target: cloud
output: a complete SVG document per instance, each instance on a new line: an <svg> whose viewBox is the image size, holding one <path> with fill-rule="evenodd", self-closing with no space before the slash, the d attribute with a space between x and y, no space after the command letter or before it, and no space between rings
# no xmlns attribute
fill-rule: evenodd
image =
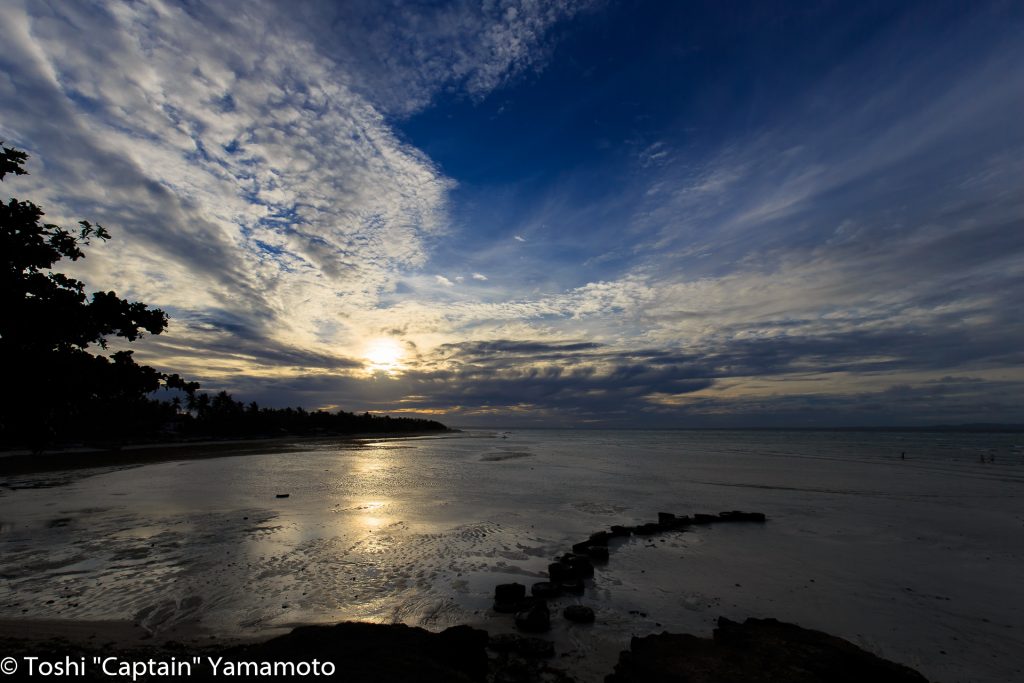
<svg viewBox="0 0 1024 683"><path fill-rule="evenodd" d="M333 60L346 67L354 88L384 111L403 116L426 107L439 92L457 89L477 101L524 73L542 68L549 58L551 43L547 33L555 24L568 20L592 3L572 0L537 2L530 0L501 0L481 3L468 0L425 4L386 0L372 3L317 3L298 10L305 32L315 34ZM290 8L284 14L291 19L296 9Z"/></svg>
<svg viewBox="0 0 1024 683"><path fill-rule="evenodd" d="M496 90L549 63L554 27L578 14L584 5L565 2L338 3L193 5L148 0L135 3L8 3L0 67L1 137L32 152L31 175L4 185L47 208L54 223L87 218L105 224L115 236L75 267L86 282L164 307L173 317L168 334L143 341L138 358L270 404L295 403L450 414L456 420L528 419L616 424L819 418L848 414L873 421L983 414L1013 418L1013 392L1023 388L1019 302L1024 297L1023 131L1013 116L1024 108L1021 45L968 21L940 46L886 27L774 108L751 109L749 125L684 134L666 127L585 168L563 167L541 193L522 192L524 208L487 222L465 206L493 208L471 181L462 188L395 127L442 98L461 97L470 110ZM355 350L380 335L396 336L411 350L401 377L368 380ZM547 224L543 251L508 250L508 235L521 244ZM902 54L898 70L882 57ZM487 287L454 287L469 278ZM602 177L617 191L598 191Z"/></svg>
<svg viewBox="0 0 1024 683"><path fill-rule="evenodd" d="M16 3L6 12L2 136L32 152L31 176L12 187L19 195L33 198L64 223L84 216L109 226L115 240L92 251L76 270L87 282L162 305L174 316L172 369L197 367L186 352L233 355L230 340L238 337L263 346L262 361L309 357L322 366L347 365L339 350L357 344L368 331L347 324L354 312L373 308L404 273L426 265L430 242L448 229L448 193L454 185L423 153L396 137L383 112L409 112L427 102L436 90L454 83L476 98L525 70L542 66L545 29L576 12L571 4L500 3L485 9L471 2L442 9L373 6L339 8L373 24L379 12L394 12L396 21L361 34L401 64L388 71L388 90L378 88L382 77L355 41L321 42L272 3L248 2L243 13L228 5L186 7L154 0L131 4ZM160 341L142 349L139 356L155 360L171 349ZM339 44L352 53L330 54Z"/></svg>

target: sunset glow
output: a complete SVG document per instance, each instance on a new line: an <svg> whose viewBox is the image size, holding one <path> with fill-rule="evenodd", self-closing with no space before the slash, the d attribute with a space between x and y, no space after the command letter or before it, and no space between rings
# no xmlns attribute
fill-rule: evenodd
<svg viewBox="0 0 1024 683"><path fill-rule="evenodd" d="M389 375L395 375L403 369L402 360L405 354L401 344L393 338L379 338L371 341L367 346L364 355L366 363L366 369L371 372L382 372Z"/></svg>
<svg viewBox="0 0 1024 683"><path fill-rule="evenodd" d="M1024 16L1019 3L825 3L812 12L801 4L652 2L311 3L298 13L276 2L97 2L11 2L5 11L5 67L0 77L0 140L29 151L28 175L7 178L4 190L46 206L48 221L70 225L83 218L104 225L114 236L68 269L86 288L127 294L168 312L170 328L133 345L136 360L266 406L335 406L358 412L394 409L466 425L492 425L498 417L528 426L774 426L1018 421L1024 374L1018 355L1024 320L1015 313L1024 294L1024 206L1021 201L1024 93Z"/></svg>

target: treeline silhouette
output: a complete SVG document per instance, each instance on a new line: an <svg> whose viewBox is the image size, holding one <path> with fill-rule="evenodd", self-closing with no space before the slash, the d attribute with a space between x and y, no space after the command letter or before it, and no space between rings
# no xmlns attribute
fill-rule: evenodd
<svg viewBox="0 0 1024 683"><path fill-rule="evenodd" d="M29 448L36 452L57 445L75 444L116 446L122 443L196 437L247 437L298 434L404 433L448 429L437 421L350 413L308 412L300 408L269 409L236 401L225 391L212 396L199 392L199 384L136 362L130 349L106 354L109 336L130 344L148 333L156 336L166 330L168 319L164 311L118 297L114 291L86 293L84 283L52 269L61 260L77 261L85 256L82 247L111 236L103 227L82 220L74 232L40 221L45 213L33 203L12 198L0 207L0 353L3 364L4 390L0 392L0 449ZM25 175L26 152L0 145L0 182L8 174ZM166 392L163 399L154 397L160 391Z"/></svg>
<svg viewBox="0 0 1024 683"><path fill-rule="evenodd" d="M307 411L301 408L262 408L255 402L245 403L234 400L229 393L222 391L212 396L206 393L188 394L184 412L179 411L172 423L165 423L164 427L186 436L203 435L226 437L289 434L307 434L403 433L447 430L446 426L439 422L415 418L394 417L369 413L357 414L339 410L333 413L325 411Z"/></svg>

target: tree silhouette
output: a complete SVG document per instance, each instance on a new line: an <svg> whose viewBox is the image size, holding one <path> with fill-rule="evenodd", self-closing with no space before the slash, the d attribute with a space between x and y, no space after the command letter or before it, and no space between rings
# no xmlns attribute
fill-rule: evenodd
<svg viewBox="0 0 1024 683"><path fill-rule="evenodd" d="M112 291L98 291L87 297L84 283L52 269L63 260L76 261L84 257L83 247L111 237L103 227L82 220L74 232L40 221L45 213L35 204L13 198L0 206L0 345L5 389L0 392L0 449L27 446L37 452L50 445L77 442L118 447L122 442L180 437L243 437L294 434L384 433L447 430L437 421L346 413L308 412L300 408L268 409L234 400L225 390L214 396L197 393L200 384L137 363L128 349L108 354L107 338L117 337L131 343L148 334L159 335L169 323L164 311L120 298ZM25 175L26 153L0 144L0 182L9 174ZM156 401L151 395L161 388L179 391L170 401ZM164 430L173 425L173 436Z"/></svg>
<svg viewBox="0 0 1024 683"><path fill-rule="evenodd" d="M83 247L110 238L106 229L83 220L74 232L40 221L45 213L35 204L13 198L0 207L0 349L8 389L0 394L0 438L5 446L27 445L36 450L69 436L123 436L126 425L140 430L164 418L158 404L145 398L163 385L186 389L186 383L175 375L172 379L150 367L136 363L127 349L106 355L108 337L119 337L131 343L146 334L160 334L168 325L164 311L120 298L112 291L98 291L87 297L84 283L52 269L63 260L76 261L84 257ZM24 175L25 152L0 145L0 181L9 174Z"/></svg>

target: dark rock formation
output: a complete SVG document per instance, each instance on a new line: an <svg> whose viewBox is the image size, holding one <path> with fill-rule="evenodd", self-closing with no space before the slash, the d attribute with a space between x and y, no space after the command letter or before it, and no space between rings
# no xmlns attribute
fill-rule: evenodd
<svg viewBox="0 0 1024 683"><path fill-rule="evenodd" d="M712 639L665 633L632 639L630 650L622 653L613 673L605 679L607 683L863 683L927 683L926 679L910 668L877 657L840 638L771 619L747 619L742 625L721 617Z"/></svg>

